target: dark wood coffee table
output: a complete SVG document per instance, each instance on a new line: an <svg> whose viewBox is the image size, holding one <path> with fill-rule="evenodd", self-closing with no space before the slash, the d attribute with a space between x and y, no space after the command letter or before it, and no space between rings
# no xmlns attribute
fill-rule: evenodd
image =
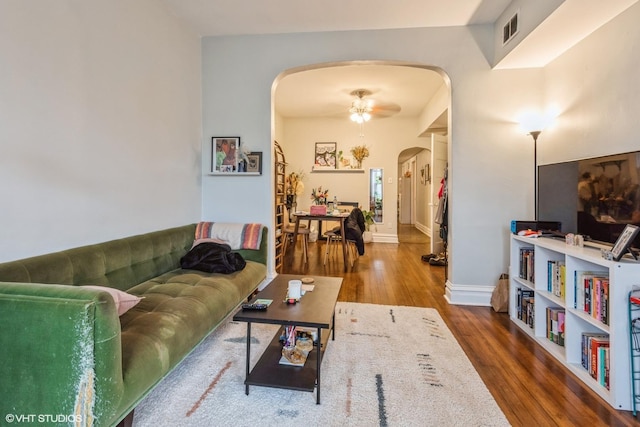
<svg viewBox="0 0 640 427"><path fill-rule="evenodd" d="M273 301L266 311L240 311L234 315L233 320L247 322L246 369L245 392L248 396L250 385L281 388L312 392L316 388L316 403L320 404L320 369L323 356L329 337L335 340L334 322L337 299L342 283L342 278L314 276L314 290L303 295L298 304L290 305L285 302L289 280L300 279L299 275L279 275L266 287L253 298L273 299ZM282 353L282 346L279 340L282 330L278 331L254 367L250 369L251 323L278 324L284 327L292 325L317 329L317 338L304 366L283 365L279 363Z"/></svg>

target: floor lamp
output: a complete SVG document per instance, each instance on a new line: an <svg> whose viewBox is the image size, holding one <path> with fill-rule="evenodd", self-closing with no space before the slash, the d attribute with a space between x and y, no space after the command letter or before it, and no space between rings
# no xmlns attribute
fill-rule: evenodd
<svg viewBox="0 0 640 427"><path fill-rule="evenodd" d="M542 130L529 131L529 134L533 137L534 143L534 221L538 221L538 179L537 156L537 140Z"/></svg>
<svg viewBox="0 0 640 427"><path fill-rule="evenodd" d="M520 126L522 130L533 138L534 144L534 151L533 155L534 167L534 220L538 221L538 176L537 153L537 140L542 131L549 125L552 123L556 115L555 110L550 110L545 114L530 112L522 114L519 119Z"/></svg>

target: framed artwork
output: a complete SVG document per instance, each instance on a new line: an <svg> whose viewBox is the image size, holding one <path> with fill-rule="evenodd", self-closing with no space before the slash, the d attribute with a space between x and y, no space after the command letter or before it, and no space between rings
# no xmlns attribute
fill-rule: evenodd
<svg viewBox="0 0 640 427"><path fill-rule="evenodd" d="M336 169L337 165L337 143L333 142L316 142L315 146L314 169L318 170L323 169Z"/></svg>
<svg viewBox="0 0 640 427"><path fill-rule="evenodd" d="M255 172L262 173L262 152L250 152L247 156L247 161L246 172Z"/></svg>
<svg viewBox="0 0 640 427"><path fill-rule="evenodd" d="M622 232L616 241L611 253L615 261L619 261L631 246L640 229L638 226L627 224ZM633 254L635 259L635 254L631 253Z"/></svg>
<svg viewBox="0 0 640 427"><path fill-rule="evenodd" d="M421 184L426 185L431 182L430 165L428 162L424 167L420 169L420 180Z"/></svg>
<svg viewBox="0 0 640 427"><path fill-rule="evenodd" d="M238 155L240 148L240 137L212 137L212 148L211 171L215 173L229 173L238 171Z"/></svg>

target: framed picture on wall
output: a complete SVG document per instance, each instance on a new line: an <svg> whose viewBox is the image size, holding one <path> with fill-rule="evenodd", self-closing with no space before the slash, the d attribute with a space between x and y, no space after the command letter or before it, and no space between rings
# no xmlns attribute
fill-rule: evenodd
<svg viewBox="0 0 640 427"><path fill-rule="evenodd" d="M247 156L247 161L246 172L253 172L262 173L262 152L250 152Z"/></svg>
<svg viewBox="0 0 640 427"><path fill-rule="evenodd" d="M211 171L214 173L229 173L238 171L238 155L240 148L240 137L212 137L212 148Z"/></svg>
<svg viewBox="0 0 640 427"><path fill-rule="evenodd" d="M314 170L331 169L337 169L337 142L315 142Z"/></svg>

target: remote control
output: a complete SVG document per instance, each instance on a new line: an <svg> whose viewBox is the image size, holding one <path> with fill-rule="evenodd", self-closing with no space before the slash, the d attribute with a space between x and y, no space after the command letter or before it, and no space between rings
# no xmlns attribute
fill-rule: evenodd
<svg viewBox="0 0 640 427"><path fill-rule="evenodd" d="M265 304L258 304L252 303L254 304L248 303L242 305L242 309L245 310L266 310L268 306Z"/></svg>

